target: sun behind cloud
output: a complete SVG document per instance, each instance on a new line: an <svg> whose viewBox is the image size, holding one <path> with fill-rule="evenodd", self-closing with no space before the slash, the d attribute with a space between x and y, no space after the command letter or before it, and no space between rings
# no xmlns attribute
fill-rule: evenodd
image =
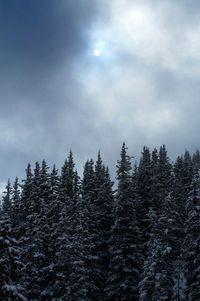
<svg viewBox="0 0 200 301"><path fill-rule="evenodd" d="M97 56L101 55L101 51L99 49L95 49L93 53L95 55L93 56Z"/></svg>

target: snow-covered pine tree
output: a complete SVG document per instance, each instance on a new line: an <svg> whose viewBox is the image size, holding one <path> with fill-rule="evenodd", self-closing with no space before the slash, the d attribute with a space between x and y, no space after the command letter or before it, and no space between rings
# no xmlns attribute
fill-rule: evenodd
<svg viewBox="0 0 200 301"><path fill-rule="evenodd" d="M60 178L58 174L58 171L55 164L54 164L52 169L50 177L51 189L51 197L53 201L51 202L54 203L55 203L55 200L58 200L59 187L60 183Z"/></svg>
<svg viewBox="0 0 200 301"><path fill-rule="evenodd" d="M31 238L28 234L29 229L32 225L28 223L27 217L29 216L31 208L31 199L30 197L32 189L32 177L31 166L29 163L26 170L26 180L23 181L21 198L19 198L18 180L15 181L13 196L12 196L14 204L13 217L13 231L14 237L19 243L19 247L20 251L19 253L20 261L24 263L21 280L21 284L25 287L25 295L27 294L27 290L29 279L29 272L27 275L27 266L30 260L29 255L27 251L27 246L29 245Z"/></svg>
<svg viewBox="0 0 200 301"><path fill-rule="evenodd" d="M186 193L190 190L190 185L192 180L193 174L193 165L191 156L189 152L190 151L185 150L184 156L183 159L183 173L184 177L183 180Z"/></svg>
<svg viewBox="0 0 200 301"><path fill-rule="evenodd" d="M19 215L19 209L21 197L21 195L19 181L18 177L16 177L15 180L13 187L12 199L13 207L13 213L15 216Z"/></svg>
<svg viewBox="0 0 200 301"><path fill-rule="evenodd" d="M94 251L97 257L97 266L93 265L93 273L96 280L96 285L99 289L99 293L96 299L100 301L105 299L105 292L104 290L106 282L108 278L109 266L109 249L108 240L110 236L112 221L113 195L112 187L113 183L111 182L108 168L105 167L101 159L100 152L98 152L98 157L95 166L95 174L94 172L95 180L95 197L93 203L91 207L92 211L91 218L96 222L95 229L91 229L93 232L93 238L96 248Z"/></svg>
<svg viewBox="0 0 200 301"><path fill-rule="evenodd" d="M151 170L152 178L152 182L150 196L151 202L151 206L150 206L153 210L159 214L159 211L162 210L163 203L166 197L171 193L172 189L173 178L172 175L172 164L170 163L165 145L164 145L160 147L159 154L155 148L153 152L152 153Z"/></svg>
<svg viewBox="0 0 200 301"><path fill-rule="evenodd" d="M183 158L182 156L178 156L174 164L173 171L174 176L173 183L173 188L171 196L173 200L172 204L173 206L173 217L174 225L172 234L174 239L174 264L173 273L175 285L174 288L174 300L182 301L184 297L184 279L183 268L184 262L182 256L182 248L185 236L185 231L186 209L186 199L187 193L184 184L184 171Z"/></svg>
<svg viewBox="0 0 200 301"><path fill-rule="evenodd" d="M177 239L176 244L177 248L176 252L179 257L180 255L181 249L185 235L185 233L184 226L187 214L186 212L186 208L187 192L184 181L184 166L183 157L181 156L182 157L178 156L174 164L173 173L174 173L173 186L172 196L174 200L174 207L177 213L176 219L177 225Z"/></svg>
<svg viewBox="0 0 200 301"><path fill-rule="evenodd" d="M12 218L13 230L15 238L18 239L19 237L19 232L20 214L20 209L21 195L19 185L19 181L17 176L16 178L13 187L12 197L13 211ZM21 234L20 235L21 237Z"/></svg>
<svg viewBox="0 0 200 301"><path fill-rule="evenodd" d="M55 244L56 233L55 235L59 219L60 205L59 198L60 180L60 176L58 175L58 171L54 163L50 176L50 187L49 206L49 214L51 217L51 223L52 231L53 231L51 235L52 236L52 240ZM54 252L56 250L55 248Z"/></svg>
<svg viewBox="0 0 200 301"><path fill-rule="evenodd" d="M59 207L58 196L60 181L60 179L58 175L58 171L54 165L48 180L48 184L50 189L48 195L48 199L45 206L45 210L44 215L42 218L42 224L44 224L44 231L45 229L44 238L44 245L48 245L45 251L45 261L46 261L44 266L41 270L41 274L42 288L40 296L40 300L52 300L56 295L56 290L55 286L56 280L56 251L57 253L56 242L57 229L59 218Z"/></svg>
<svg viewBox="0 0 200 301"><path fill-rule="evenodd" d="M151 220L151 230L150 239L148 245L148 256L144 264L144 271L139 285L140 297L139 301L165 301L163 300L169 301L173 300L173 287L174 289L173 273L174 253L175 243L174 230L176 225L176 221L174 218L173 205L173 201L170 194L165 198L163 203L162 210L158 213L150 209L149 215Z"/></svg>
<svg viewBox="0 0 200 301"><path fill-rule="evenodd" d="M12 188L9 178L6 186L6 192L5 190L4 195L2 199L3 206L3 210L7 215L11 217L12 215L13 208L12 199Z"/></svg>
<svg viewBox="0 0 200 301"><path fill-rule="evenodd" d="M51 300L53 296L52 287L53 280L52 277L53 276L52 268L54 260L53 243L51 236L53 232L52 225L53 216L52 207L55 205L51 197L51 177L48 171L49 167L44 159L41 165L39 176L39 191L38 191L40 206L40 211L38 212L36 217L37 221L37 225L35 229L37 233L34 239L34 242L37 247L37 250L34 254L34 258L35 264L37 268L37 277L35 281L40 289L39 290L39 300L43 301L47 300Z"/></svg>
<svg viewBox="0 0 200 301"><path fill-rule="evenodd" d="M59 208L58 215L58 223L56 229L55 235L56 243L55 245L56 249L55 266L56 274L56 281L54 284L54 290L56 294L56 298L64 298L68 300L76 300L75 293L79 294L74 287L76 287L76 283L74 281L74 270L76 270L77 264L80 254L77 243L79 241L78 234L78 228L80 223L79 218L79 184L78 175L75 169L75 165L72 152L70 151L69 155L64 164L62 168L59 190L58 199L58 204Z"/></svg>
<svg viewBox="0 0 200 301"><path fill-rule="evenodd" d="M144 146L141 159L140 160L138 168L138 177L137 175L138 182L138 191L141 196L144 200L146 205L146 208L145 208L148 214L149 208L151 187L152 181L151 159L150 149Z"/></svg>
<svg viewBox="0 0 200 301"><path fill-rule="evenodd" d="M150 194L150 202L151 200L150 206L154 211L158 211L160 206L159 197L159 186L160 188L159 181L158 164L159 159L158 156L158 152L156 148L155 148L152 153L151 160L151 174L152 180Z"/></svg>
<svg viewBox="0 0 200 301"><path fill-rule="evenodd" d="M24 296L24 289L20 281L22 270L23 265L19 259L19 251L17 241L13 238L12 231L11 221L7 214L8 213L0 212L0 300L5 301L24 301L28 300Z"/></svg>
<svg viewBox="0 0 200 301"><path fill-rule="evenodd" d="M150 206L152 202L152 173L153 175L151 160L151 156L149 148L145 147L144 147L137 171L135 170L133 174L133 189L135 196L133 197L138 199L137 213L139 224L140 229L142 237L143 254L145 255L147 252L147 243L149 239L150 231L150 224L149 217L148 215Z"/></svg>
<svg viewBox="0 0 200 301"><path fill-rule="evenodd" d="M199 149L196 149L196 150L192 157L192 161L193 167L200 169L200 154Z"/></svg>
<svg viewBox="0 0 200 301"><path fill-rule="evenodd" d="M82 184L81 190L82 196L83 208L82 221L83 229L82 233L83 251L84 273L86 300L99 300L100 289L97 284L97 279L99 279L99 272L100 274L99 265L99 258L97 254L96 242L98 229L97 228L96 211L95 213L96 206L95 201L96 191L95 178L94 163L92 159L86 162L84 168Z"/></svg>
<svg viewBox="0 0 200 301"><path fill-rule="evenodd" d="M121 151L121 158L118 162L117 167L117 172L118 188L114 206L113 217L114 221L111 230L111 236L109 241L110 259L110 272L106 289L107 295L107 300L118 301L126 301L130 300L134 301L138 300L138 284L140 276L140 271L142 263L139 241L140 236L137 218L136 206L137 202L132 196L131 173L131 159L127 154L127 149L124 142Z"/></svg>
<svg viewBox="0 0 200 301"><path fill-rule="evenodd" d="M183 157L178 156L174 164L173 171L174 176L173 179L173 187L172 196L173 196L176 209L179 215L179 217L177 221L180 225L180 230L182 227L181 233L179 233L180 239L181 237L183 242L184 234L184 225L186 217L186 206L187 192L184 181L184 168ZM182 242L177 246L179 250L180 250L182 243Z"/></svg>
<svg viewBox="0 0 200 301"><path fill-rule="evenodd" d="M26 226L26 219L27 217L30 213L32 209L31 206L31 197L33 182L33 176L30 163L28 163L26 171L26 179L21 181L23 184L21 186L22 190L21 194L21 198L19 204L19 226L20 226L19 230L18 235L23 237L27 227Z"/></svg>
<svg viewBox="0 0 200 301"><path fill-rule="evenodd" d="M183 255L185 260L186 280L186 291L185 291L187 299L191 301L196 301L200 299L200 176L199 171L197 168L194 172L194 175L190 187L187 200L187 210L186 231L186 236L183 251Z"/></svg>
<svg viewBox="0 0 200 301"><path fill-rule="evenodd" d="M138 240L138 246L140 247L141 257L141 261L140 274L142 273L143 269L143 264L148 252L148 246L147 244L149 239L150 233L150 220L148 214L149 210L149 208L147 213L147 208L147 206L146 208L147 203L144 198L142 198L139 192L138 185L137 176L138 178L138 169L135 165L133 170L131 184L131 190L132 198L134 199L136 211L136 218L138 222L139 231Z"/></svg>
<svg viewBox="0 0 200 301"><path fill-rule="evenodd" d="M164 300L172 300L173 292L173 281L171 273L172 272L173 252L173 241L168 234L173 232L174 213L172 209L172 201L171 193L172 187L172 165L170 164L165 146L164 145L160 147L159 155L158 156L156 148L152 154L152 180L151 193L152 199L151 208L149 214L151 229L150 237L148 245L148 255L144 265L144 271L139 285L140 293L140 301L144 301L155 300L159 301Z"/></svg>
<svg viewBox="0 0 200 301"><path fill-rule="evenodd" d="M158 169L159 193L160 203L162 207L163 202L170 192L171 192L172 188L172 165L169 161L168 154L167 156L167 151L165 145L164 145L160 147L158 159Z"/></svg>
<svg viewBox="0 0 200 301"><path fill-rule="evenodd" d="M25 263L25 267L23 276L23 280L26 287L27 292L27 296L29 300L39 299L41 289L40 285L38 281L40 268L43 255L40 251L42 245L40 231L41 230L40 219L41 210L43 205L43 202L40 196L40 187L41 183L40 178L40 166L38 162L36 162L34 172L33 178L32 176L29 164L27 171L27 179L24 186L22 193L22 204L25 205L25 219L23 224L24 230L24 234L21 239L22 251L21 255Z"/></svg>
<svg viewBox="0 0 200 301"><path fill-rule="evenodd" d="M87 281L88 283L86 269L84 258L85 251L84 246L87 239L88 231L86 234L84 230L88 228L85 225L85 211L83 200L80 195L81 193L81 189L80 180L77 172L75 170L74 181L74 194L73 198L74 202L74 210L73 219L74 217L73 226L73 230L72 243L71 241L73 252L73 256L71 257L70 274L69 272L68 290L69 300L76 301L87 300Z"/></svg>
<svg viewBox="0 0 200 301"><path fill-rule="evenodd" d="M93 160L88 160L84 167L84 172L82 184L82 219L82 235L81 239L82 243L82 258L83 262L82 277L85 287L85 296L83 295L81 300L105 300L105 295L104 288L108 276L109 262L108 240L110 233L110 229L112 222L112 213L113 197L112 186L113 184L110 179L108 168L104 167L99 151L97 160L94 169L94 164Z"/></svg>

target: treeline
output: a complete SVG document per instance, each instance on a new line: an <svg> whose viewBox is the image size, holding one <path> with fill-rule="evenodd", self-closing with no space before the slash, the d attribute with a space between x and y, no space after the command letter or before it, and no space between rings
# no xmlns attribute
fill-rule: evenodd
<svg viewBox="0 0 200 301"><path fill-rule="evenodd" d="M169 159L164 145L152 152L144 146L138 166L133 166L124 143L117 166L117 188L114 192L108 169L103 163L99 152L96 163L91 159L85 163L82 181L76 171L72 153L71 151L59 174L55 166L50 170L44 159L40 165L37 161L33 172L29 163L26 170L26 179L20 184L17 177L13 187L8 180L0 214L0 300L7 301L29 300L90 301L200 301L200 155L198 150L191 156L187 150L173 164Z"/></svg>

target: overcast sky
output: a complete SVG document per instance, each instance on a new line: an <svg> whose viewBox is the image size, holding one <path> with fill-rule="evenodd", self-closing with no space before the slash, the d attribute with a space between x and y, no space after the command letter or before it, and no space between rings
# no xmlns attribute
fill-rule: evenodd
<svg viewBox="0 0 200 301"><path fill-rule="evenodd" d="M30 161L34 169L34 162L45 158L50 166L54 163L60 168L69 152L72 148L78 170L82 171L82 167L87 159L93 157L95 161L99 148L105 163L109 165L111 172L114 173L116 161L119 157L121 145L124 140L129 148L129 154L139 158L143 146L147 145L152 149L165 143L172 160L186 149L193 152L200 144L200 0L174 0L157 1L149 0L32 0L0 0L0 100L1 104L0 117L0 182L5 182L9 177L13 181L17 174L20 178L25 178L25 168ZM99 50L100 56L94 56L94 49Z"/></svg>

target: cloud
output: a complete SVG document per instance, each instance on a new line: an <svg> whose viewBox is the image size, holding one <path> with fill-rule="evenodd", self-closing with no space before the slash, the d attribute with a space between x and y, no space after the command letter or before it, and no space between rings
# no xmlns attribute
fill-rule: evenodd
<svg viewBox="0 0 200 301"><path fill-rule="evenodd" d="M119 1L110 1L110 20L104 25L93 27L90 36L93 43L102 41L103 47L102 56L87 68L87 74L83 73L88 61L83 63L82 68L80 72L85 94L88 99L87 106L91 103L90 114L95 117L94 132L98 134L98 141L104 142L106 132L104 126L109 124L107 131L112 133L112 141L119 141L126 141L137 154L144 144L155 146L165 143L173 150L172 154L194 146L197 140L197 132L193 130L199 127L198 117L193 108L198 107L199 90L196 80L199 76L198 26L187 15L186 7L182 6L177 2L156 3L149 1ZM191 118L194 113L195 119Z"/></svg>
<svg viewBox="0 0 200 301"><path fill-rule="evenodd" d="M1 146L0 151L1 181L23 175L28 161L33 163L44 158L51 163L56 163L60 167L70 149L73 150L78 168L81 172L84 161L91 157L96 158L96 153L100 149L105 162L110 165L113 175L122 142L126 142L132 155L138 156L144 144L154 147L166 143L173 157L186 148L192 149L198 146L198 130L200 125L198 116L199 100L199 57L200 43L199 39L200 27L198 2L194 1L189 5L187 1L134 1L129 0L93 1L83 1L23 0L19 2L10 0L0 2L0 24L1 30L0 41L1 45L0 60L1 67L0 74L1 87L0 96L1 109L0 114L0 132ZM93 54L94 49L99 49L102 54L96 58Z"/></svg>
<svg viewBox="0 0 200 301"><path fill-rule="evenodd" d="M155 7L155 3L150 1L133 1L128 0L124 1L119 0L117 1L110 1L110 6L111 16L109 26L107 23L102 31L103 38L118 49L119 54L130 57L142 60L147 65L157 65L161 68L165 68L173 72L185 72L189 69L190 77L194 70L194 61L199 64L200 55L199 54L199 21L193 23L187 16L184 10L184 7L177 3L163 2L159 2ZM97 33L101 36L101 30L97 29Z"/></svg>
<svg viewBox="0 0 200 301"><path fill-rule="evenodd" d="M16 174L22 175L28 161L33 162L45 158L51 162L64 160L66 154L73 145L73 136L74 131L81 137L81 131L79 123L78 107L82 97L81 86L74 71L74 65L78 63L85 54L85 49L89 49L87 35L92 22L97 20L97 16L101 14L102 19L107 18L106 14L102 14L100 1L96 1L91 5L90 1L55 1L49 0L39 1L23 0L19 2L10 0L0 2L0 25L1 29L0 40L1 45L0 58L0 79L1 83L0 100L1 107L0 116L1 143L0 152L0 165L4 170L0 176L4 179L10 177L14 178Z"/></svg>

